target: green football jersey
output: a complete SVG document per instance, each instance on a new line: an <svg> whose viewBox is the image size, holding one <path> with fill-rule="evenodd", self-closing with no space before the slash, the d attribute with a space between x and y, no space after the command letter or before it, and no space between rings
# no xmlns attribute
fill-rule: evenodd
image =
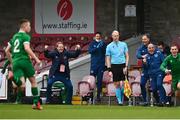
<svg viewBox="0 0 180 120"><path fill-rule="evenodd" d="M30 43L30 36L27 34L23 32L19 32L17 33L16 33L10 41L9 43L11 47L12 61L14 62L18 60L27 59L29 59L29 56L27 52L25 51L24 46L25 43Z"/></svg>
<svg viewBox="0 0 180 120"><path fill-rule="evenodd" d="M165 71L167 67L168 66L169 66L172 74L172 76L177 77L175 78L180 79L180 54L179 52L176 58L175 58L171 55L167 56L161 65L161 70Z"/></svg>

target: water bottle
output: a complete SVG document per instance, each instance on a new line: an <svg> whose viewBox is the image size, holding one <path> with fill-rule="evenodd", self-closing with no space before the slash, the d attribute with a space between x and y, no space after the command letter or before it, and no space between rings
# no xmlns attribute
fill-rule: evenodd
<svg viewBox="0 0 180 120"><path fill-rule="evenodd" d="M151 92L150 95L150 106L153 107L153 92Z"/></svg>
<svg viewBox="0 0 180 120"><path fill-rule="evenodd" d="M90 106L92 104L92 100L93 99L89 98L88 103Z"/></svg>
<svg viewBox="0 0 180 120"><path fill-rule="evenodd" d="M66 92L65 87L60 88L63 89L61 91L62 103L65 104L66 96L67 93Z"/></svg>
<svg viewBox="0 0 180 120"><path fill-rule="evenodd" d="M130 97L129 96L128 105L128 106L132 106L132 102Z"/></svg>

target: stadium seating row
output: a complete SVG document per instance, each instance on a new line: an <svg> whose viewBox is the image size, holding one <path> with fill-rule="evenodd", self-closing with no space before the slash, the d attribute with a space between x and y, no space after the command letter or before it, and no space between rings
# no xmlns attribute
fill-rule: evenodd
<svg viewBox="0 0 180 120"><path fill-rule="evenodd" d="M82 53L83 54L79 56L81 56L87 53L88 47L90 42L92 41L93 37L89 36L90 37L78 36L74 37L70 36L67 36L63 37L32 37L31 42L31 47L32 49L42 62L42 66L39 70L38 67L34 62L35 69L39 72L46 70L51 64L51 62L46 58L45 57L43 51L44 49L44 45L49 45L49 49L52 50L55 48L55 44L58 42L63 42L65 46L66 49L72 51L74 50L76 45L79 44L81 47ZM6 45L7 47L8 40L6 40L2 42L0 48L0 67L2 67L4 63L5 59L5 54L4 50ZM107 44L108 43L111 41L111 37L107 37L107 36L104 38Z"/></svg>
<svg viewBox="0 0 180 120"><path fill-rule="evenodd" d="M96 86L95 85L95 78L93 76L89 75L85 76L84 76L82 80L78 83L78 92L77 92L82 98L83 101L85 99L83 98L88 98L92 99L91 103L93 103L94 91ZM132 105L136 105L139 103L136 100L137 97L141 97L141 88L140 86L141 72L140 70L134 69L129 72L129 85L130 83L132 93L131 94L132 101ZM108 71L105 71L103 77L103 83L105 86L106 91L103 91L105 96L109 96L109 102L107 103L111 104L111 100L110 98L111 96L115 96L115 88L114 84L108 74ZM166 92L166 96L171 96L172 94L172 90L171 86L172 76L170 75L166 75L163 81L163 85L164 87ZM147 87L150 93L151 91L150 83ZM148 96L151 97L148 99L151 99L152 96Z"/></svg>

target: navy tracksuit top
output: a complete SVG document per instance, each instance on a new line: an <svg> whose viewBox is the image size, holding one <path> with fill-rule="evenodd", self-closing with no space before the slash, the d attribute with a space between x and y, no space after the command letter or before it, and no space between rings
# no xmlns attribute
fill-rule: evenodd
<svg viewBox="0 0 180 120"><path fill-rule="evenodd" d="M49 77L52 77L55 73L59 73L65 76L70 78L70 74L69 63L69 58L74 58L78 57L81 51L79 50L74 51L76 52L70 52L65 50L61 53L57 51L59 50L56 49L52 51L45 50L47 51L44 51L44 53L45 57L50 58L52 61L52 65L49 72ZM65 72L61 73L59 70L61 64L65 65Z"/></svg>
<svg viewBox="0 0 180 120"><path fill-rule="evenodd" d="M164 59L164 55L162 54L163 53L158 50L155 50L154 54L148 54L146 58L147 62L148 72L149 75L155 75L159 73L162 73L161 69L160 71L160 66Z"/></svg>
<svg viewBox="0 0 180 120"><path fill-rule="evenodd" d="M106 47L106 43L102 40L98 42L95 40L94 40L90 43L88 51L91 55L91 70L94 69L95 69L100 66L103 67L105 66L105 57Z"/></svg>
<svg viewBox="0 0 180 120"><path fill-rule="evenodd" d="M148 52L147 45L146 47L143 43L138 49L136 53L137 60L138 59L143 59L142 56L148 54ZM148 69L146 65L143 64L142 66L144 72L145 70L147 73L147 69Z"/></svg>

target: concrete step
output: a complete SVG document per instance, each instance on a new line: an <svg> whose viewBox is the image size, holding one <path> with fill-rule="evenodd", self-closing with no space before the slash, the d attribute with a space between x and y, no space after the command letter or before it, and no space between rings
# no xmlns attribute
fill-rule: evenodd
<svg viewBox="0 0 180 120"><path fill-rule="evenodd" d="M75 105L81 105L82 102L80 101L72 101L72 104Z"/></svg>
<svg viewBox="0 0 180 120"><path fill-rule="evenodd" d="M117 105L117 100L115 96L110 96L112 97L107 96L103 96L102 98L101 96L101 101L100 102L95 100L95 104L100 105L108 105L109 104L109 100L110 100L110 104L113 105Z"/></svg>

